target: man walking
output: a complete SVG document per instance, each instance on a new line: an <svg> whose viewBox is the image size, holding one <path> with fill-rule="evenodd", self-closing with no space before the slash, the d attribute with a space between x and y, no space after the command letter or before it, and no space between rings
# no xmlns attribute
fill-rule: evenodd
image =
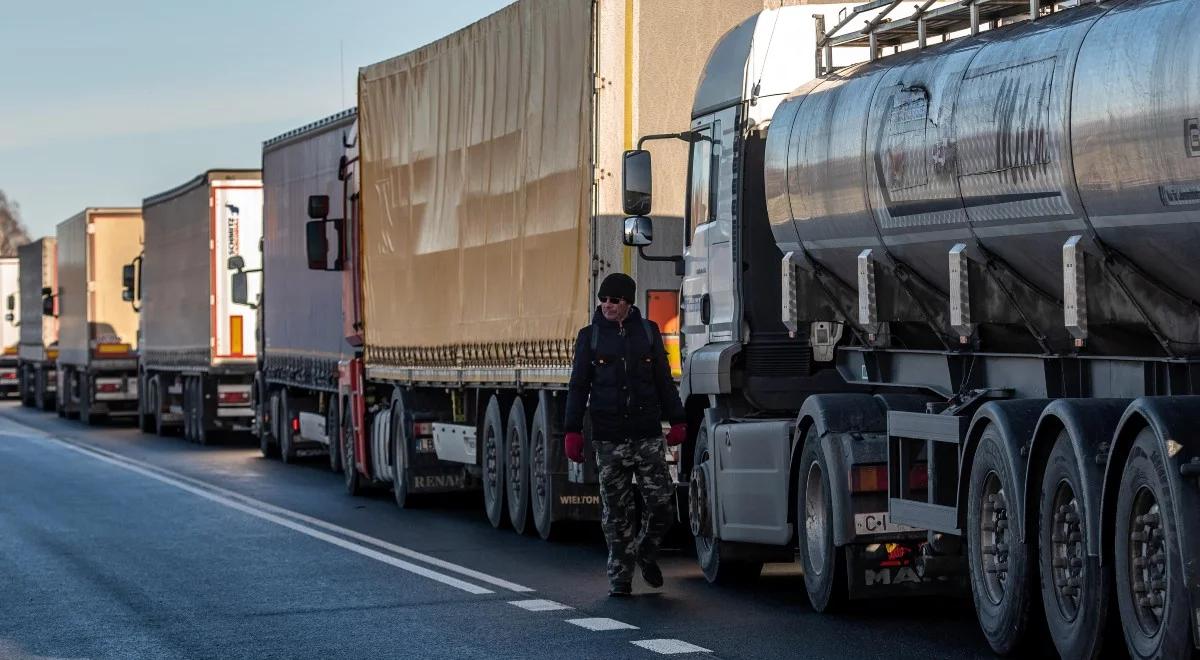
<svg viewBox="0 0 1200 660"><path fill-rule="evenodd" d="M564 446L567 457L578 464L584 460L583 420L585 409L590 410L592 434L599 470L603 528L609 551L607 567L611 596L630 596L635 564L650 587L661 587L664 579L656 561L659 545L673 518L672 486L664 455L661 421L665 416L673 424L665 440L672 446L682 443L686 435L685 413L673 381L663 341L658 327L633 306L636 290L634 279L622 273L609 274L603 281L598 292L599 302L591 323L578 332L566 408ZM640 533L634 538L635 479L643 501Z"/></svg>

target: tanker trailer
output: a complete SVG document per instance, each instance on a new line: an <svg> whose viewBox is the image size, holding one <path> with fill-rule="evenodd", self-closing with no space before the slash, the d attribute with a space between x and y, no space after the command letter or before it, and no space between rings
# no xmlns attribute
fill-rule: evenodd
<svg viewBox="0 0 1200 660"><path fill-rule="evenodd" d="M701 530L718 513L788 508L813 605L828 608L844 586L873 576L846 571L845 532L856 525L843 495L861 476L830 459L828 423L886 443L875 485L886 490L887 525L927 530L914 567L918 580L941 580L965 563L981 627L992 648L1004 654L1021 648L1032 616L1043 616L1056 648L1063 657L1090 657L1122 642L1134 657L1190 657L1200 636L1200 569L1194 549L1200 532L1200 277L1191 255L1200 238L1200 49L1200 3L1184 0L1069 3L978 1L933 8L926 3L912 16L878 17L860 31L822 35L815 55L826 54L824 75L792 93L772 114L761 164L745 145L722 150L713 179L689 182L689 190L732 189L740 205L733 229L744 245L730 281L710 282L694 299L683 284L685 374L709 399L693 433L716 438L713 460L696 452L707 508L691 514ZM792 342L807 345L812 365L830 366L862 394L809 395L793 418L792 436L767 443L751 429L772 415L741 392L753 374L744 355L756 328L745 318L735 318L733 341L723 347L691 349L712 325L688 321L688 306L709 312L723 290L739 314L771 297ZM768 226L779 253L779 287L748 286L747 274L759 268L751 238L759 225ZM792 466L770 494L739 481L739 469ZM868 47L869 61L840 70L829 66L828 54L846 46ZM627 154L626 193L634 201L650 186L636 167L644 152ZM714 245L699 225L685 259L711 258ZM647 218L626 220L626 242L646 244L651 227ZM697 116L683 137L695 145L714 144L701 131L713 118ZM933 45L937 34L966 35Z"/></svg>

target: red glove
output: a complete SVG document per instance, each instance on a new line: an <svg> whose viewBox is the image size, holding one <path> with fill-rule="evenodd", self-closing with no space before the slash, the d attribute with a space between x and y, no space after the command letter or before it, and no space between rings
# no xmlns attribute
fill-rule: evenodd
<svg viewBox="0 0 1200 660"><path fill-rule="evenodd" d="M577 432L567 432L564 437L564 448L567 458L574 463L584 463L584 453L583 449L584 443L584 439L582 434Z"/></svg>
<svg viewBox="0 0 1200 660"><path fill-rule="evenodd" d="M666 444L669 446L676 446L681 444L685 441L687 433L687 425L684 423L678 423L672 425L666 436Z"/></svg>

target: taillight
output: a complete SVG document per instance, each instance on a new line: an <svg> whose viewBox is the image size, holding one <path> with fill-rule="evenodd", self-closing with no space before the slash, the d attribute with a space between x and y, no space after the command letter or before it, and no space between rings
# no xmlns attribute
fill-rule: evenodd
<svg viewBox="0 0 1200 660"><path fill-rule="evenodd" d="M853 466L851 473L851 493L868 493L887 492L889 483L887 464L864 464ZM908 482L910 492L928 489L928 475L926 463L915 463L910 471Z"/></svg>
<svg viewBox="0 0 1200 660"><path fill-rule="evenodd" d="M413 422L413 432L415 437L420 437L431 436L433 432L433 422Z"/></svg>
<svg viewBox="0 0 1200 660"><path fill-rule="evenodd" d="M16 379L18 374L14 371L6 371L4 372L0 372L0 378L7 379Z"/></svg>
<svg viewBox="0 0 1200 660"><path fill-rule="evenodd" d="M855 465L851 472L851 493L887 492L888 484L887 464L871 464L869 465Z"/></svg>
<svg viewBox="0 0 1200 660"><path fill-rule="evenodd" d="M291 428L293 432L299 432L300 428L300 422L297 416L291 419Z"/></svg>
<svg viewBox="0 0 1200 660"><path fill-rule="evenodd" d="M96 388L98 392L103 393L115 393L120 391L120 385L116 383L98 383Z"/></svg>
<svg viewBox="0 0 1200 660"><path fill-rule="evenodd" d="M235 405L248 404L250 399L249 393L240 391L227 391L218 393L218 402L222 405Z"/></svg>

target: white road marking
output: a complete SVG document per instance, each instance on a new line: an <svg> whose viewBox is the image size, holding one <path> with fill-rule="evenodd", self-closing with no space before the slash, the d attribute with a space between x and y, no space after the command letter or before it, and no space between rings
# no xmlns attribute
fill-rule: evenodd
<svg viewBox="0 0 1200 660"><path fill-rule="evenodd" d="M542 599L532 599L530 600L509 601L509 604L528 611L537 612L574 609L571 607L554 601Z"/></svg>
<svg viewBox="0 0 1200 660"><path fill-rule="evenodd" d="M626 630L637 630L639 627L609 618L578 618L576 619L569 619L565 622L593 631Z"/></svg>
<svg viewBox="0 0 1200 660"><path fill-rule="evenodd" d="M123 459L113 458L46 434L45 438L67 449L139 474L222 505L279 525L372 559L475 595L495 593L488 589L382 553L320 531L308 526L236 501L230 498L195 487L182 481L133 464Z"/></svg>
<svg viewBox="0 0 1200 660"><path fill-rule="evenodd" d="M39 436L58 442L71 449L100 458L106 457L115 461L156 473L174 481L187 483L204 490L252 507L264 512L288 518L359 541L407 558L416 560L503 589L519 593L527 593L535 591L534 589L450 562L294 511L273 505L227 489L154 465L97 447L69 441L5 417L4 422L12 424Z"/></svg>
<svg viewBox="0 0 1200 660"><path fill-rule="evenodd" d="M662 654L710 653L709 649L701 647L676 639L651 639L632 641L631 643L637 646Z"/></svg>

